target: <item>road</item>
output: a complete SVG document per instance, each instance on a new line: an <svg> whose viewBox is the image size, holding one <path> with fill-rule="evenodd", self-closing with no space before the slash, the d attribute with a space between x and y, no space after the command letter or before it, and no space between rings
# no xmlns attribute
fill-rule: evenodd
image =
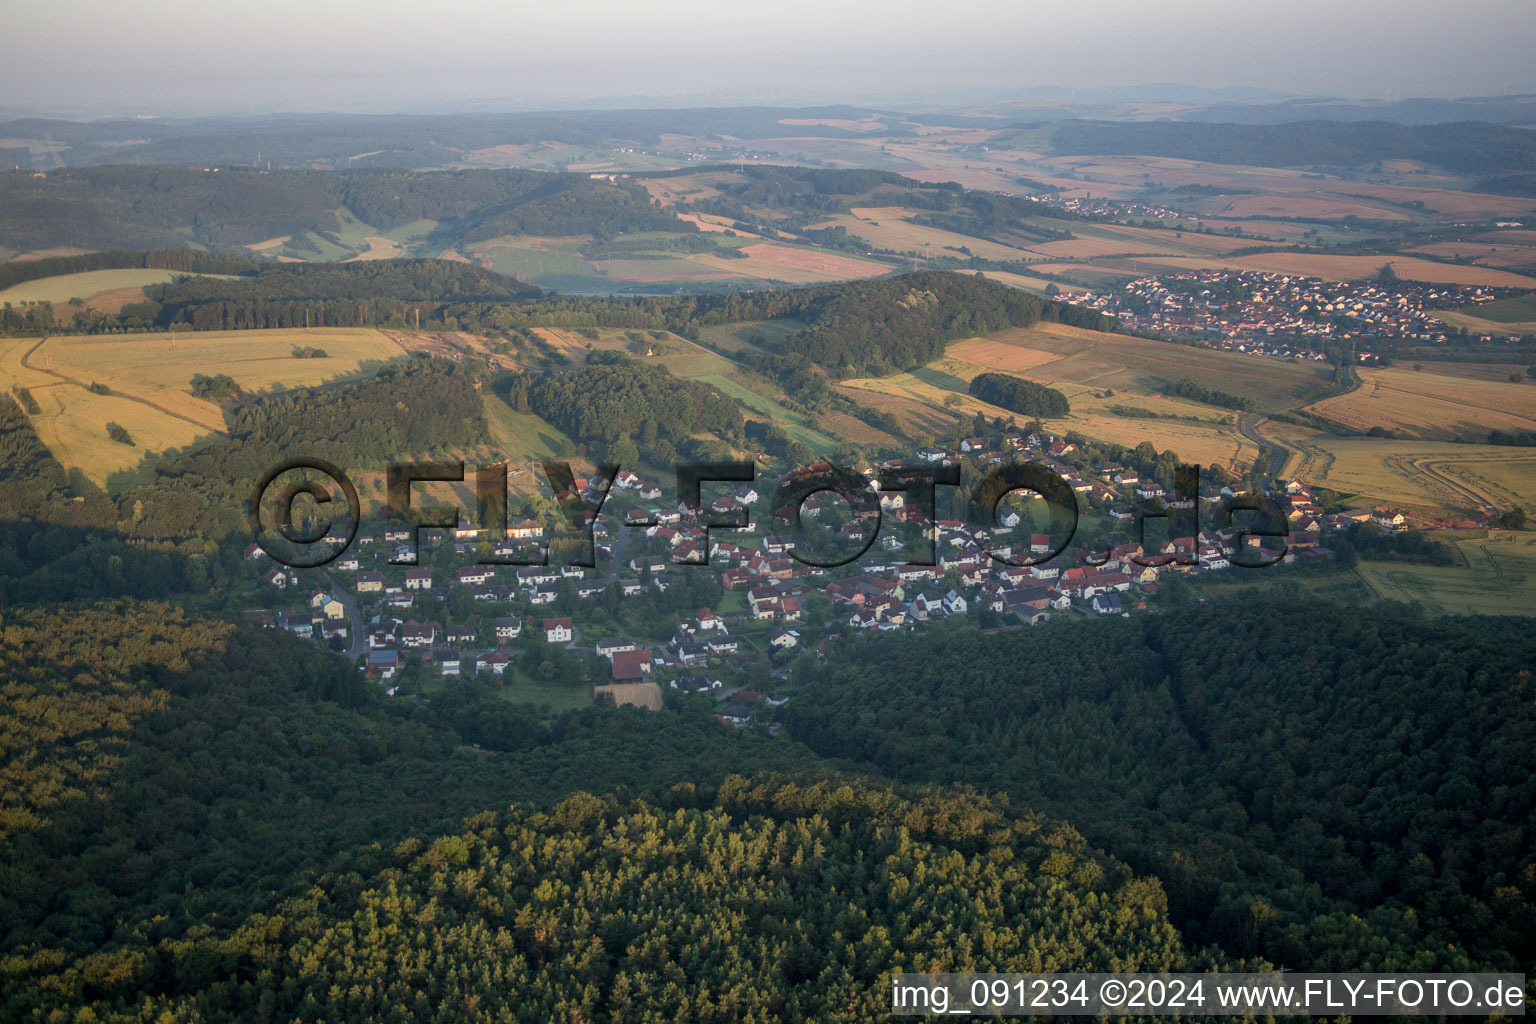
<svg viewBox="0 0 1536 1024"><path fill-rule="evenodd" d="M348 658L354 662L365 654L367 649L363 620L355 599L348 589L340 585L330 574L322 572L321 576L325 583L325 590L343 604L349 620L349 633L350 647L345 653Z"/></svg>
<svg viewBox="0 0 1536 1024"><path fill-rule="evenodd" d="M1293 450L1273 439L1265 437L1259 430L1259 425L1274 415L1293 412L1325 399L1314 398L1301 400L1261 412L1239 414L1237 426L1240 433L1257 447L1261 454L1268 453L1269 459L1265 474L1269 479L1279 479ZM1351 367L1347 376L1348 384L1341 388L1336 387L1326 398L1337 397L1357 390L1362 384L1358 376Z"/></svg>

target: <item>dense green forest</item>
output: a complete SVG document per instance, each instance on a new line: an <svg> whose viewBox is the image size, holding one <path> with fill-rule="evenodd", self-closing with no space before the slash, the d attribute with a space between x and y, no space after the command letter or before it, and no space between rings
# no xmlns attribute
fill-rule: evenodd
<svg viewBox="0 0 1536 1024"><path fill-rule="evenodd" d="M150 480L126 485L109 496L79 479L80 499L71 497L67 475L40 441L14 401L0 396L0 445L6 452L10 478L0 494L0 566L6 561L6 529L18 523L37 524L36 530L60 529L59 543L79 545L71 530L104 530L147 541L221 542L250 536L243 509L252 487L283 457L299 453L330 460L348 472L380 472L388 461L411 455L430 456L485 443L489 439L477 378L466 366L420 358L385 365L374 378L251 399L226 413L226 438L162 460ZM58 571L28 578L28 587L40 598L64 599L108 593L147 594L143 589L111 589L111 577L86 563L86 571ZM35 530L14 543L14 558L37 567L27 548L43 544Z"/></svg>
<svg viewBox="0 0 1536 1024"><path fill-rule="evenodd" d="M1408 125L1374 122L1307 121L1272 125L1213 124L1171 121L1145 124L1067 121L1051 129L1051 144L1061 154L1137 154L1222 163L1283 167L1306 166L1355 166L1393 159L1415 159L1467 174L1495 175L1536 170L1536 137L1522 128L1478 122Z"/></svg>
<svg viewBox="0 0 1536 1024"><path fill-rule="evenodd" d="M1163 881L1174 920L1190 935L1241 956L1260 955L1298 970L1458 970L1474 965L1528 972L1536 953L1536 714L1532 698L1536 641L1521 619L1434 622L1337 607L1271 601L1203 608L1140 621L1072 625L985 638L961 631L859 642L842 650L788 712L793 734L819 752L852 759L899 780L976 784L1072 822L1089 840Z"/></svg>
<svg viewBox="0 0 1536 1024"><path fill-rule="evenodd" d="M674 377L665 367L645 365L616 352L596 352L583 367L553 376L516 374L502 384L509 403L515 411L534 412L582 443L593 444L619 462L632 464L640 453L661 466L676 460L676 447L696 433L708 433L727 440L740 440L743 428L741 406L708 384Z"/></svg>
<svg viewBox="0 0 1536 1024"><path fill-rule="evenodd" d="M584 1019L666 1019L718 1010L744 1019L863 1020L886 998L885 972L934 966L982 970L1209 969L1229 962L1186 946L1168 920L1161 886L1094 850L1071 828L991 797L924 790L909 795L843 775L795 745L722 729L711 720L597 709L545 722L469 682L428 703L387 702L348 665L285 634L207 620L157 602L11 610L0 643L9 678L0 695L0 743L8 758L0 816L0 1020L93 1003L101 1019L137 1019L166 1010L222 1021L365 1015L393 1006L445 1020L507 1001L511 1020L545 1021L579 1007ZM767 769L777 777L732 777Z"/></svg>
<svg viewBox="0 0 1536 1024"><path fill-rule="evenodd" d="M263 267L254 277L230 281L206 278L193 278L148 289L148 301L124 312L124 317L138 316L158 327L186 324L195 330L224 330L319 326L361 326L406 323L411 312L430 302L429 313L445 302L482 301L511 301L539 294L539 289L506 276L455 260L414 259L366 261L341 264L287 264Z"/></svg>
<svg viewBox="0 0 1536 1024"><path fill-rule="evenodd" d="M696 226L652 205L641 188L631 183L594 180L585 175L519 170L484 170L425 173L396 170L309 171L305 170L260 171L246 167L215 169L138 165L82 168L40 176L0 173L0 244L19 250L65 245L105 249L186 247L191 243L215 249L233 249L280 236L334 233L343 227L336 212L344 208L368 225L385 232L419 220L439 221L435 236L445 245L507 233L544 235L605 234L635 230L698 231Z"/></svg>
<svg viewBox="0 0 1536 1024"><path fill-rule="evenodd" d="M967 389L970 396L1022 415L1042 418L1063 417L1070 411L1068 400L1060 391L1035 382L1004 373L984 372L972 379Z"/></svg>

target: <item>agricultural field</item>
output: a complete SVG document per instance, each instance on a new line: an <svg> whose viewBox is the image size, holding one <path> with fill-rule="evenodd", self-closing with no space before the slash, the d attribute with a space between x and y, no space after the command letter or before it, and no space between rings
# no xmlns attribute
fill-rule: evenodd
<svg viewBox="0 0 1536 1024"><path fill-rule="evenodd" d="M1536 431L1536 382L1480 381L1394 366L1386 369L1360 369L1361 387L1352 392L1323 400L1309 407L1310 411L1361 433L1379 426L1398 436L1406 435L1428 440L1485 440L1491 430Z"/></svg>
<svg viewBox="0 0 1536 1024"><path fill-rule="evenodd" d="M1306 483L1358 498L1362 504L1385 504L1438 516L1486 506L1536 508L1536 449L1361 437L1331 437L1279 424L1266 428L1288 446L1303 453L1295 472Z"/></svg>
<svg viewBox="0 0 1536 1024"><path fill-rule="evenodd" d="M1434 316L1449 327L1455 329L1465 329L1469 334L1500 338L1517 337L1536 333L1536 318L1524 321L1501 321L1485 319L1481 316L1461 311L1445 310L1436 310ZM1484 313L1491 306L1478 307L1478 314Z"/></svg>
<svg viewBox="0 0 1536 1024"><path fill-rule="evenodd" d="M1012 373L1062 390L1073 407L1068 417L1048 423L1054 429L1079 431L1087 436L1129 446L1154 438L1160 448L1172 448L1186 461L1246 469L1258 455L1256 447L1239 433L1235 412L1163 395L1161 385L1186 377L1247 398L1264 407L1286 404L1323 380L1316 367L1106 334L1060 325L1042 324L951 344L944 357L908 374L842 381L838 387L862 403L897 416L913 434L945 435L960 417L1014 415L966 395L968 381L986 369Z"/></svg>
<svg viewBox="0 0 1536 1024"><path fill-rule="evenodd" d="M86 300L103 293L127 289L141 290L150 285L169 283L178 277L191 276L167 270L140 268L125 268L90 271L54 276L20 283L0 292L0 305L48 302L60 307L74 299Z"/></svg>
<svg viewBox="0 0 1536 1024"><path fill-rule="evenodd" d="M1536 539L1527 533L1489 531L1485 537L1466 537L1453 542L1466 564L1461 566L1432 566L1385 562L1359 562L1357 572L1375 594L1388 600L1416 602L1433 614L1536 615Z"/></svg>
<svg viewBox="0 0 1536 1024"><path fill-rule="evenodd" d="M109 487L113 475L137 468L146 456L185 446L224 430L223 409L215 403L195 397L188 391L192 374L227 374L248 392L303 387L369 372L403 350L382 332L362 329L317 329L308 331L256 331L163 335L57 336L44 339L13 339L0 342L0 388L27 387L43 411L32 418L40 437L65 467L77 469L96 486ZM290 354L297 345L321 347L329 353L325 359L296 359ZM115 422L127 430L135 445L128 446L109 439L106 424ZM107 386L111 394L101 395L88 389L93 382Z"/></svg>
<svg viewBox="0 0 1536 1024"><path fill-rule="evenodd" d="M1341 255L1303 252L1270 252L1237 257L1152 257L1109 264L1115 268L1140 273L1152 273L1209 268L1260 271L1310 276L1332 281L1357 280L1372 277L1387 263L1401 279L1444 284L1530 289L1536 289L1536 277L1481 266L1442 263L1390 254Z"/></svg>
<svg viewBox="0 0 1536 1024"><path fill-rule="evenodd" d="M923 258L963 256L959 250L964 249L981 258L1008 261L1026 261L1042 257L1021 249L950 231L916 224L907 219L911 211L899 207L854 207L849 214L841 214L813 224L812 228L844 227L850 235L863 239L876 249L913 254Z"/></svg>

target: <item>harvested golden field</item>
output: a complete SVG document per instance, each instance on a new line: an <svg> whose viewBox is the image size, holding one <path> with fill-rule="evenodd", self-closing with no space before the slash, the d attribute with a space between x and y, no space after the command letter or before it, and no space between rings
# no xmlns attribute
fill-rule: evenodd
<svg viewBox="0 0 1536 1024"><path fill-rule="evenodd" d="M902 207L859 207L846 214L836 216L811 226L817 228L842 226L852 235L864 239L875 248L924 256L954 255L963 248L985 259L1012 260L1028 260L1034 257L1024 250L945 230L921 226L906 219L912 212Z"/></svg>
<svg viewBox="0 0 1536 1024"><path fill-rule="evenodd" d="M1001 271L989 271L981 272L987 278L1012 287L1043 293L1052 282L1040 278ZM1087 289L1076 285L1057 283L1057 287L1065 295L1086 293Z"/></svg>
<svg viewBox="0 0 1536 1024"><path fill-rule="evenodd" d="M990 369L1027 376L1031 369L1045 363L1053 362L1061 358L1059 354L1029 347L1027 334L1014 339L1007 336L1016 332L1003 332L1002 334L968 340L949 346L946 352L947 356Z"/></svg>
<svg viewBox="0 0 1536 1024"><path fill-rule="evenodd" d="M50 386L30 388L42 411L30 418L39 437L65 469L77 470L95 486L108 489L115 474L134 472L146 455L190 446L201 438L215 435L215 431L177 417L155 407L118 394L101 396L77 385L60 382ZM135 445L130 446L113 441L107 434L107 424L117 423L127 430Z"/></svg>
<svg viewBox="0 0 1536 1024"><path fill-rule="evenodd" d="M1425 209L1448 216L1469 219L1483 217L1503 219L1529 214L1534 202L1528 198L1495 195L1448 189L1439 189L1396 185L1338 182L1329 184L1331 189L1342 194L1379 199L1398 204L1423 203Z"/></svg>
<svg viewBox="0 0 1536 1024"><path fill-rule="evenodd" d="M133 335L50 337L28 360L29 364L88 381L98 380L118 390L148 398L186 390L193 374L228 374L244 391L257 392L279 386L284 388L307 387L365 371L402 354L401 346L379 330L362 328L319 328L307 329ZM298 359L291 355L296 347L317 347L326 351L326 358Z"/></svg>
<svg viewBox="0 0 1536 1024"><path fill-rule="evenodd" d="M107 486L111 475L136 468L145 456L184 446L224 430L223 408L188 393L192 374L226 374L252 393L273 387L304 387L359 373L401 354L401 347L377 330L319 329L311 331L214 332L176 335L56 336L44 340L16 339L0 343L0 387L26 386L43 409L33 420L40 436L66 468L77 468L97 486ZM299 344L327 349L326 359L294 359L290 352ZM110 421L125 427L136 445L119 445L105 435ZM103 396L88 390L92 382L104 384L112 393Z"/></svg>
<svg viewBox="0 0 1536 1024"><path fill-rule="evenodd" d="M1151 393L1158 382L1188 378L1229 393L1249 397L1261 408L1286 404L1330 377L1314 364L1245 355L1101 332L1057 324L1042 323L1033 327L1009 330L980 339L965 340L950 346L946 354L959 359L962 351L975 352L978 341L1000 357L1031 361L1028 370L1020 375L1047 383L1073 384L1098 389ZM1026 351L1011 357L993 343ZM1055 361L1040 360L1031 350L1051 354Z"/></svg>
<svg viewBox="0 0 1536 1024"><path fill-rule="evenodd" d="M1350 393L1323 400L1310 407L1310 411L1360 432L1379 426L1399 436L1405 434L1430 440L1485 439L1490 430L1536 431L1536 381L1529 384L1471 380L1394 367L1380 370L1361 370L1362 386Z"/></svg>
<svg viewBox="0 0 1536 1024"><path fill-rule="evenodd" d="M127 268L90 271L54 276L20 283L0 292L0 305L45 302L60 306L75 298L85 300L102 293L128 288L141 289L149 285L168 283L179 276L189 276L166 270L139 268ZM61 308L57 313L66 314Z"/></svg>
<svg viewBox="0 0 1536 1024"><path fill-rule="evenodd" d="M655 711L662 710L662 696L659 684L652 682L605 684L595 686L594 691L597 695L610 694L619 706L633 706Z"/></svg>
<svg viewBox="0 0 1536 1024"><path fill-rule="evenodd" d="M768 243L757 243L742 247L740 251L749 254L749 259L729 261L744 264L759 264L777 268L785 268L811 275L814 280L860 279L885 274L892 269L891 265L825 252Z"/></svg>
<svg viewBox="0 0 1536 1024"><path fill-rule="evenodd" d="M1495 446L1355 437L1345 438L1295 434L1283 426L1274 429L1282 440L1304 452L1298 474L1304 481L1348 495L1359 495L1373 503L1392 505L1439 515L1492 505L1505 508L1518 504L1527 508L1536 507L1536 450Z"/></svg>
<svg viewBox="0 0 1536 1024"><path fill-rule="evenodd" d="M399 257L403 251L400 243L388 238L378 235L369 235L364 238L369 248L355 256L349 258L346 262L391 259Z"/></svg>

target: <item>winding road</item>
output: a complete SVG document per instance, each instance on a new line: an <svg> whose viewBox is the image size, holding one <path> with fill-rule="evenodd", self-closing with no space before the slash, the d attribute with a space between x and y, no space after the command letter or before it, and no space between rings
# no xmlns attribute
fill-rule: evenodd
<svg viewBox="0 0 1536 1024"><path fill-rule="evenodd" d="M1264 411L1240 414L1237 421L1237 428L1242 435L1256 446L1262 455L1266 453L1270 456L1265 475L1271 479L1278 479L1283 472L1286 463L1294 451L1277 440L1265 437L1258 428L1266 420L1275 415L1293 412L1320 401L1350 393L1360 388L1362 381L1351 367L1347 375L1348 383L1343 387L1337 387L1328 395L1318 398L1303 399Z"/></svg>

